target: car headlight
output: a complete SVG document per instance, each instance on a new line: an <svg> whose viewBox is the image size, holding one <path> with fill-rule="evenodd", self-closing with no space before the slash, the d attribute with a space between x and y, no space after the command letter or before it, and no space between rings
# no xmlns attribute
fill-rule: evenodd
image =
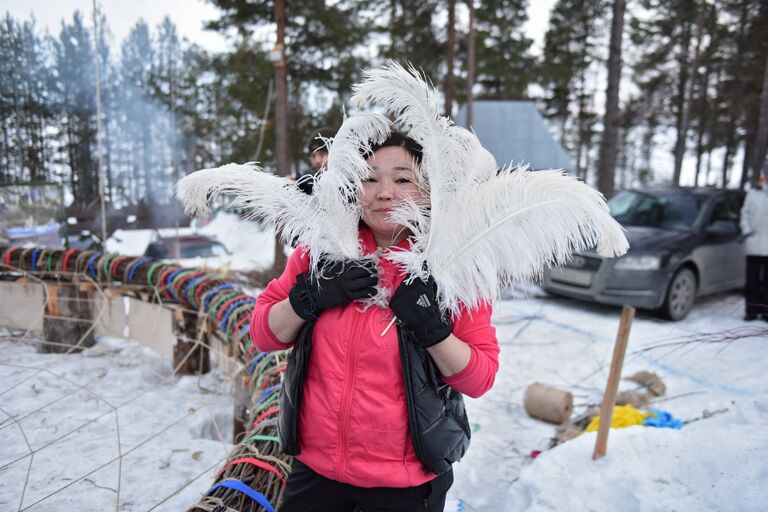
<svg viewBox="0 0 768 512"><path fill-rule="evenodd" d="M660 256L647 255L641 256L627 256L619 258L614 265L614 269L619 270L627 270L642 271L657 270L660 268L661 260Z"/></svg>

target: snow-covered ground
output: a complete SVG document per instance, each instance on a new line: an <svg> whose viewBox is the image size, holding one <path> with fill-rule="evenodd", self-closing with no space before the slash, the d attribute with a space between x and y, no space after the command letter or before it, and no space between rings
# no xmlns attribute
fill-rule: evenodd
<svg viewBox="0 0 768 512"><path fill-rule="evenodd" d="M172 377L171 362L132 341L103 338L93 347L80 354L39 354L35 341L13 341L5 335L0 340L0 351L3 355L0 365L0 510L69 511L119 510L123 511L182 510L194 503L212 481L214 472L231 449L232 403L228 384L218 372L198 377Z"/></svg>
<svg viewBox="0 0 768 512"><path fill-rule="evenodd" d="M623 374L628 375L640 370L655 371L667 385L667 394L653 406L667 411L685 422L702 418L705 410L719 413L684 426L681 430L634 427L611 430L606 457L594 463L591 458L597 434L588 433L531 459L531 451L547 447L546 439L555 435L553 426L526 416L521 401L525 387L536 381L573 392L576 415L591 404L599 404L606 380L621 310L556 298L534 297L521 300L505 300L496 302L494 320L502 350L500 370L494 388L483 398L468 401L468 411L476 429L468 455L455 469L456 483L448 496L468 510L506 511L572 509L637 511L768 510L768 501L763 490L768 480L768 380L765 375L768 352L768 324L742 322L742 298L733 294L701 300L686 321L672 324L640 311L633 324ZM732 341L703 343L694 340L717 340L716 333L732 336ZM634 389L636 385L624 381L619 389Z"/></svg>
<svg viewBox="0 0 768 512"><path fill-rule="evenodd" d="M502 350L500 370L494 387L485 397L467 402L474 437L466 458L455 466L455 479L446 510L487 511L562 510L566 509L640 511L767 510L763 488L768 482L768 386L765 373L768 356L768 324L741 322L741 299L735 294L701 300L687 320L672 324L640 312L633 325L623 374L642 370L655 371L667 384L666 398L654 405L685 421L701 418L705 410L722 413L690 423L679 430L634 427L611 431L606 458L593 462L591 456L596 434L588 434L546 451L555 427L527 416L522 407L522 393L534 380L573 392L578 414L587 404L598 404L606 381L620 310L542 296L535 288L527 297L497 301L494 320ZM202 377L170 377L171 362L130 341L104 339L80 355L39 354L33 342L16 341L0 336L0 510L59 511L63 510L182 511L207 490L229 448L232 405L228 380L218 371ZM696 343L704 334L728 332L734 339L726 343ZM536 449L545 451L534 460L529 454ZM762 336L736 338L760 330ZM622 382L622 389L633 389L629 382Z"/></svg>

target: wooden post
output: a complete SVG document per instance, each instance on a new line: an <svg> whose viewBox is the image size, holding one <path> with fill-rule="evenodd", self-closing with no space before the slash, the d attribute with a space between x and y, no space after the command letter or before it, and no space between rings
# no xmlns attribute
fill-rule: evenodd
<svg viewBox="0 0 768 512"><path fill-rule="evenodd" d="M234 403L233 432L233 444L238 444L242 439L247 428L246 424L248 420L251 395L250 380L250 376L245 368L235 378Z"/></svg>
<svg viewBox="0 0 768 512"><path fill-rule="evenodd" d="M80 290L77 284L63 282L56 284L47 284L48 298L43 324L43 338L42 351L50 353L61 353L76 352L95 344L92 315L88 295Z"/></svg>
<svg viewBox="0 0 768 512"><path fill-rule="evenodd" d="M613 353L608 379L600 412L600 419L597 438L593 454L593 460L597 460L605 455L607 448L607 443L618 386L628 341L631 324L635 314L635 308L624 305L622 311L621 318Z"/></svg>
<svg viewBox="0 0 768 512"><path fill-rule="evenodd" d="M210 371L210 356L208 348L208 333L204 330L200 335L201 344L196 343L198 336L198 313L177 308L174 312L175 330L178 337L173 350L173 367L178 375L204 374Z"/></svg>

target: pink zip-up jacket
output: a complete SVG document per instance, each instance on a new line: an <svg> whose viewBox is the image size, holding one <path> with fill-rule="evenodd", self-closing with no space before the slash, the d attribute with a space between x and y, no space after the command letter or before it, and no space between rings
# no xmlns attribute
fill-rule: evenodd
<svg viewBox="0 0 768 512"><path fill-rule="evenodd" d="M361 487L407 487L420 485L434 478L434 474L425 472L414 451L409 431L407 408L396 327L381 335L393 317L392 309L373 306L363 310L359 304L354 303L322 311L313 331L311 356L299 414L300 453L296 458L320 474L333 480ZM491 319L492 309L489 303L470 312L464 311L452 319L453 334L471 347L471 360L458 374L443 377L443 381L458 391L472 397L479 397L492 387L498 367L499 349ZM309 272L308 254L299 247L291 256L282 275L271 282L259 296L251 318L250 333L256 348L262 351L284 350L288 347L276 338L268 324L269 312L273 305L287 298L297 274ZM378 267L380 282L396 289L405 276L386 256L384 251ZM366 254L377 251L372 232L363 227L359 235Z"/></svg>

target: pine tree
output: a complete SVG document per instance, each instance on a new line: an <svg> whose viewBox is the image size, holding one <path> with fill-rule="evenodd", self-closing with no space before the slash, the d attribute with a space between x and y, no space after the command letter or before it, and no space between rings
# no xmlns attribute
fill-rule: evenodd
<svg viewBox="0 0 768 512"><path fill-rule="evenodd" d="M2 134L0 141L0 181L44 181L50 178L50 168L47 155L51 150L49 142L45 139L45 129L53 116L47 101L53 73L47 65L44 41L36 33L35 19L18 23L7 14L0 25L0 51L4 57L0 63L0 119Z"/></svg>
<svg viewBox="0 0 768 512"><path fill-rule="evenodd" d="M82 16L77 10L70 23L63 22L55 48L55 57L57 77L57 103L63 147L69 169L70 187L76 204L85 207L92 203L98 196L98 187L94 157L96 140L95 119L95 75L93 66L94 58L92 36L84 24Z"/></svg>
<svg viewBox="0 0 768 512"><path fill-rule="evenodd" d="M594 87L587 78L602 61L598 51L604 44L603 18L606 4L595 0L583 1L561 0L553 7L545 40L545 44L540 67L541 84L545 91L544 103L546 116L556 121L561 144L574 156L576 176L587 179L587 158L592 149L592 142L595 137L595 123L597 118L593 107Z"/></svg>
<svg viewBox="0 0 768 512"><path fill-rule="evenodd" d="M535 76L534 60L528 52L533 41L524 35L523 26L527 20L528 1L524 0L484 0L479 2L476 11L477 40L476 61L476 83L480 89L478 97L488 99L523 99L528 97L528 88Z"/></svg>
<svg viewBox="0 0 768 512"><path fill-rule="evenodd" d="M297 0L286 4L286 64L288 82L290 147L291 159L296 163L306 158L305 142L309 131L318 128L312 125L316 119L324 117L329 108L336 108L350 95L350 85L360 79L360 71L365 65L362 46L368 39L372 30L371 18L376 15L375 2L343 0L336 2ZM254 139L260 135L262 123L272 121L262 119L265 108L265 99L273 71L264 57L272 49L275 0L253 3L242 0L212 0L222 11L220 18L207 24L210 28L227 32L234 28L238 35L234 51L216 62L217 70L227 76L226 90L235 91L241 99L252 98L241 105L248 110L248 115L231 121L237 125L255 127L244 139L234 144L232 155L252 154L258 145ZM257 68L248 70L242 66L245 62L257 62ZM265 149L270 149L272 144L264 144Z"/></svg>
<svg viewBox="0 0 768 512"><path fill-rule="evenodd" d="M152 90L152 64L155 52L148 25L141 19L133 27L121 48L120 75L120 102L123 107L120 136L123 167L122 173L126 188L130 191L129 197L136 201L141 198L151 205L156 202L157 189L152 182L154 166L153 139L155 135L156 108L151 98Z"/></svg>
<svg viewBox="0 0 768 512"><path fill-rule="evenodd" d="M630 23L632 42L643 51L633 66L637 82L644 96L648 97L647 104L656 110L652 114L661 125L674 127L676 142L671 152L675 160L672 183L679 183L681 164L687 146L688 124L692 89L690 84L693 60L695 55L698 0L676 0L672 1L642 0Z"/></svg>
<svg viewBox="0 0 768 512"><path fill-rule="evenodd" d="M747 106L745 123L744 156L742 165L741 182L743 188L747 183L756 181L765 158L765 138L768 133L768 126L763 126L761 131L761 123L768 123L766 117L760 117L765 108L763 91L765 87L768 50L768 3L762 1L753 3L748 6L749 14L746 31L746 40L750 42L745 47L743 64L744 100Z"/></svg>
<svg viewBox="0 0 768 512"><path fill-rule="evenodd" d="M613 7L608 68L605 114L603 120L603 127L598 164L598 189L607 197L611 197L614 192L619 123L619 88L621 79L622 59L622 46L625 6L624 0L614 0Z"/></svg>
<svg viewBox="0 0 768 512"><path fill-rule="evenodd" d="M381 12L379 29L388 39L382 44L379 51L382 57L402 62L408 62L424 73L435 83L439 83L438 78L445 60L444 45L438 35L438 28L436 21L441 13L442 2L438 0L390 0L381 4Z"/></svg>

